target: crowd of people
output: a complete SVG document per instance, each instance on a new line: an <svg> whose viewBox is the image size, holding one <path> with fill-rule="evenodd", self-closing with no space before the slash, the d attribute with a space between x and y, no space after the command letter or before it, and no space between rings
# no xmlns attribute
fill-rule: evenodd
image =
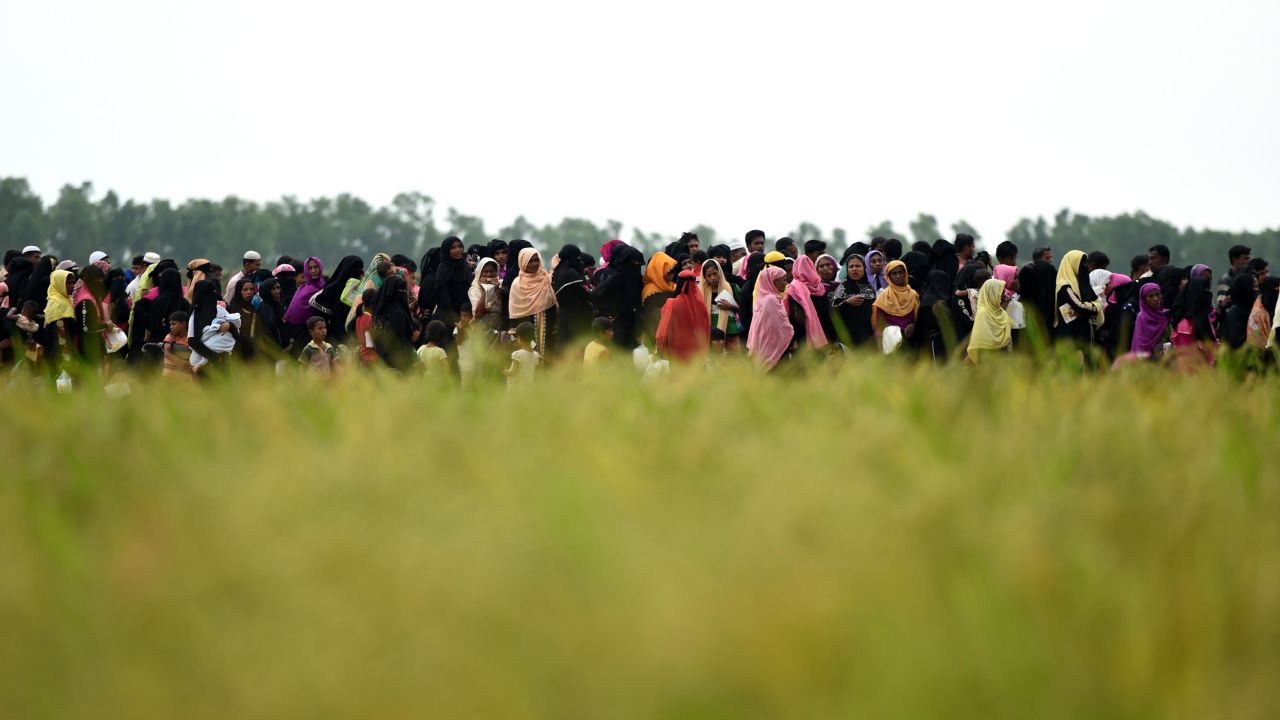
<svg viewBox="0 0 1280 720"><path fill-rule="evenodd" d="M752 229L742 240L705 247L692 232L650 256L616 239L602 245L598 258L570 244L549 259L524 239L467 246L453 235L415 262L407 256L378 253L367 260L348 254L327 272L323 258L282 256L267 266L259 252L247 251L233 274L205 258L180 263L151 252L132 258L128 267L117 267L105 252L93 252L84 263L43 254L35 245L6 251L0 278L0 364L60 383L125 368L188 380L217 374L238 363L292 364L322 374L378 367L404 373L419 372L468 383L487 375L528 383L543 363L576 363L591 366L617 359L653 374L677 364L718 365L727 356L744 354L765 371L787 371L798 357L822 361L859 351L913 356L935 363L979 363L993 354L1066 345L1086 368L1142 361L1197 367L1213 365L1224 350L1245 353L1267 363L1280 317L1280 281L1247 246L1228 250L1229 268L1215 281L1209 266L1172 267L1169 248L1157 244L1116 272L1105 253L1068 250L1056 260L1052 247L1036 247L1020 266L1018 246L1002 241L991 258L968 234L907 247L894 238L852 243L837 259L822 241L767 240L765 232Z"/></svg>

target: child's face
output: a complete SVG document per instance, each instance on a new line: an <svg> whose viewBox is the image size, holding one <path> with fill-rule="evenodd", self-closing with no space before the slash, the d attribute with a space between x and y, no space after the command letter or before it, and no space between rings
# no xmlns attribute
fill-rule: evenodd
<svg viewBox="0 0 1280 720"><path fill-rule="evenodd" d="M22 307L21 314L28 319L34 319L38 310L38 306L34 304L28 304Z"/></svg>
<svg viewBox="0 0 1280 720"><path fill-rule="evenodd" d="M323 321L315 325L310 331L311 338L317 342L321 342L325 340L327 336L327 325Z"/></svg>
<svg viewBox="0 0 1280 720"><path fill-rule="evenodd" d="M183 332L185 323L178 321L172 321L172 319L169 323L170 332L176 336L180 336Z"/></svg>
<svg viewBox="0 0 1280 720"><path fill-rule="evenodd" d="M606 330L602 333L602 337L606 340L612 340L614 336L614 332L612 328Z"/></svg>
<svg viewBox="0 0 1280 720"><path fill-rule="evenodd" d="M723 340L717 339L712 341L712 347L715 352L719 353L723 353L725 350L725 341Z"/></svg>

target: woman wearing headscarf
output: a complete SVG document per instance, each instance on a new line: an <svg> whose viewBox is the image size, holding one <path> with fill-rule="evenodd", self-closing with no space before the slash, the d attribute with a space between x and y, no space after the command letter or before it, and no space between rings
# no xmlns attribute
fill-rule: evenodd
<svg viewBox="0 0 1280 720"><path fill-rule="evenodd" d="M470 301L468 295L470 279L463 242L458 238L451 235L442 242L440 250L440 262L435 274L436 308L432 319L444 322L449 330L446 342L451 345L453 330L460 322L469 321L471 313Z"/></svg>
<svg viewBox="0 0 1280 720"><path fill-rule="evenodd" d="M686 363L705 356L709 350L710 315L694 272L686 270L678 274L676 294L662 308L660 320L656 333L656 349L663 357L677 362Z"/></svg>
<svg viewBox="0 0 1280 720"><path fill-rule="evenodd" d="M72 360L78 356L81 335L70 293L75 283L75 277L67 270L55 270L48 276L44 312L43 329L44 337L42 341L49 370L56 374L63 365L69 365Z"/></svg>
<svg viewBox="0 0 1280 720"><path fill-rule="evenodd" d="M751 320L754 313L754 304L755 290L760 273L765 269L764 258L765 254L761 252L753 252L748 255L743 263L741 268L745 275L745 279L738 291L737 299L739 308L739 319L744 333L749 334Z"/></svg>
<svg viewBox="0 0 1280 720"><path fill-rule="evenodd" d="M397 274L387 277L379 288L372 304L372 320L374 347L379 357L391 368L405 373L411 366L413 361L413 347L416 341L417 327L409 307L409 292L406 280Z"/></svg>
<svg viewBox="0 0 1280 720"><path fill-rule="evenodd" d="M1006 299L1006 310L1012 323L1012 330L1013 346L1017 348L1020 334L1025 325L1025 315L1019 294L1018 270L1015 266L1006 264L998 264L992 270L993 278L1005 283L1004 295Z"/></svg>
<svg viewBox="0 0 1280 720"><path fill-rule="evenodd" d="M58 259L53 256L43 256L36 263L25 285L25 294L22 300L35 302L42 307L46 304L48 296L52 275L58 263ZM17 303L20 308L21 303Z"/></svg>
<svg viewBox="0 0 1280 720"><path fill-rule="evenodd" d="M508 243L500 239L492 239L487 246L487 257L493 259L499 270L499 280L501 281L505 276L506 268L508 263L509 251Z"/></svg>
<svg viewBox="0 0 1280 720"><path fill-rule="evenodd" d="M654 341L663 306L674 294L676 288L674 280L680 268L676 260L664 252L658 252L651 257L645 269L641 298L641 325L643 337L650 344Z"/></svg>
<svg viewBox="0 0 1280 720"><path fill-rule="evenodd" d="M486 335L487 339L495 339L502 326L501 305L498 288L500 280L498 262L489 256L479 260L468 293L468 299L472 308L473 326L477 326L482 333L473 332L471 337L475 338L480 334Z"/></svg>
<svg viewBox="0 0 1280 720"><path fill-rule="evenodd" d="M976 314L977 300L980 288L986 279L990 279L991 274L982 263L975 261L966 263L957 276L955 282L955 301L952 307L955 314L957 336L962 339L968 335Z"/></svg>
<svg viewBox="0 0 1280 720"><path fill-rule="evenodd" d="M441 250L438 246L427 250L422 259L422 273L416 294L416 302L411 304L411 309L419 325L423 327L432 319L436 310L437 300L437 275L441 262ZM402 273L406 280L406 286L412 294L412 286L407 277Z"/></svg>
<svg viewBox="0 0 1280 720"><path fill-rule="evenodd" d="M322 290L325 284L323 263L318 257L312 256L307 259L303 265L304 283L296 289L284 315L285 331L290 343L290 352L296 357L310 341L310 334L306 327L307 320L312 316L317 314L310 305L311 298Z"/></svg>
<svg viewBox="0 0 1280 720"><path fill-rule="evenodd" d="M518 325L522 322L530 322L534 327L535 350L546 359L556 348L555 332L557 321L557 305L551 275L544 267L540 253L531 246L520 250L517 260L519 271L512 284L508 301L508 309L511 323Z"/></svg>
<svg viewBox="0 0 1280 720"><path fill-rule="evenodd" d="M1251 273L1241 272L1236 275L1230 286L1230 302L1225 314L1223 335L1226 342L1233 349L1239 349L1247 345L1249 318L1257 299L1258 283L1256 276Z"/></svg>
<svg viewBox="0 0 1280 720"><path fill-rule="evenodd" d="M391 256L385 253L379 252L374 255L369 263L365 267L365 271L357 286L354 300L347 315L346 324L348 328L352 327L359 312L359 308L362 303L363 294L365 290L377 290L387 276L394 272L395 268L391 261Z"/></svg>
<svg viewBox="0 0 1280 720"><path fill-rule="evenodd" d="M1041 259L1024 266L1020 269L1018 277L1021 295L1027 318L1027 327L1033 338L1037 338L1043 342L1051 340L1056 334L1056 305L1055 307L1057 269L1053 264Z"/></svg>
<svg viewBox="0 0 1280 720"><path fill-rule="evenodd" d="M516 325L510 312L509 304L512 286L520 274L520 253L525 249L532 249L532 244L522 239L517 239L510 242L508 246L507 264L502 277L501 293L502 297L504 325L505 329L513 329ZM543 351L539 347L539 352Z"/></svg>
<svg viewBox="0 0 1280 720"><path fill-rule="evenodd" d="M932 270L926 279L924 292L921 299L917 333L935 364L945 362L959 345L961 338L956 329L958 310L958 300L955 295L952 279L942 270Z"/></svg>
<svg viewBox="0 0 1280 720"><path fill-rule="evenodd" d="M950 284L954 285L960 269L960 264L956 248L953 243L944 239L938 239L933 244L931 251L931 268L941 271L947 276Z"/></svg>
<svg viewBox="0 0 1280 720"><path fill-rule="evenodd" d="M150 324L151 301L147 299L147 295L155 286L157 262L147 266L139 277L130 299L126 329L128 340L127 362L135 364L144 358L143 346L146 342L147 330Z"/></svg>
<svg viewBox="0 0 1280 720"><path fill-rule="evenodd" d="M919 293L923 293L924 283L931 268L928 254L913 250L905 254L902 259L906 267L912 288Z"/></svg>
<svg viewBox="0 0 1280 720"><path fill-rule="evenodd" d="M1071 250L1064 255L1055 280L1055 299L1057 306L1054 315L1057 339L1072 342L1083 347L1095 341L1095 326L1103 321L1104 301L1099 300L1088 281L1088 269L1084 263L1085 253L1078 250Z"/></svg>
<svg viewBox="0 0 1280 720"><path fill-rule="evenodd" d="M982 355L997 351L1008 351L1012 345L1012 322L1006 311L1005 282L997 279L991 279L984 282L979 292L976 314L972 331L969 338L967 356L969 362L978 364Z"/></svg>
<svg viewBox="0 0 1280 720"><path fill-rule="evenodd" d="M881 250L872 250L865 255L864 259L868 280L874 291L878 295L888 287L888 282L886 274L886 256Z"/></svg>
<svg viewBox="0 0 1280 720"><path fill-rule="evenodd" d="M228 313L240 315L241 322L233 354L241 360L250 361L254 359L257 352L264 343L265 335L262 323L254 303L257 288L252 277L241 277L233 287L232 300L227 305Z"/></svg>
<svg viewBox="0 0 1280 720"><path fill-rule="evenodd" d="M600 252L602 267L608 267L612 262L612 257L613 253L618 246L625 245L622 241L615 239L611 239L602 245Z"/></svg>
<svg viewBox="0 0 1280 720"><path fill-rule="evenodd" d="M327 342L337 345L342 343L346 335L346 319L359 294L356 290L356 285L363 274L363 260L355 255L349 255L342 258L332 274L328 277L320 291L314 293L308 302L313 311L311 314L325 319L328 330Z"/></svg>
<svg viewBox="0 0 1280 720"><path fill-rule="evenodd" d="M298 286L297 278L298 274L296 268L290 264L281 264L274 269L272 275L279 281L281 289L281 299L286 310L290 305L293 297L297 290Z"/></svg>
<svg viewBox="0 0 1280 720"><path fill-rule="evenodd" d="M191 289L191 310L188 327L188 341L191 351L190 364L199 377L222 365L230 355L238 338L240 317L229 312L218 303L221 297L217 283L209 278L195 282Z"/></svg>
<svg viewBox="0 0 1280 720"><path fill-rule="evenodd" d="M188 263L187 272L188 283L184 295L185 299L191 302L195 284L206 279L214 264L209 260L201 258L192 260Z"/></svg>
<svg viewBox="0 0 1280 720"><path fill-rule="evenodd" d="M867 279L865 269L865 261L861 254L854 253L846 253L845 266L842 270L845 278L826 296L836 334L845 345L854 347L862 345L874 338L874 329L871 321L872 315L872 305L875 299L875 293Z"/></svg>
<svg viewBox="0 0 1280 720"><path fill-rule="evenodd" d="M767 371L774 369L780 361L789 356L793 346L794 330L783 301L786 286L785 271L776 267L768 267L759 272L752 316L753 320L747 343L748 355L756 362L757 366Z"/></svg>
<svg viewBox="0 0 1280 720"><path fill-rule="evenodd" d="M727 266L714 259L709 259L703 263L700 274L697 278L705 306L709 315L710 327L720 330L724 334L727 347L738 348L741 331L737 316L738 304L733 291L733 287L728 279Z"/></svg>
<svg viewBox="0 0 1280 720"><path fill-rule="evenodd" d="M557 301L557 318L556 343L562 352L578 351L575 343L585 344L591 340L590 330L594 315L586 282L582 253L576 245L566 244L560 250L553 264L552 285Z"/></svg>
<svg viewBox="0 0 1280 720"><path fill-rule="evenodd" d="M815 350L825 347L829 342L820 317L828 313L824 297L825 289L812 260L806 255L800 255L794 262L792 273L793 277L785 292L786 301L789 317L794 327L794 340L797 346L807 341L808 348ZM815 304L815 300L822 305L821 309Z"/></svg>
<svg viewBox="0 0 1280 720"><path fill-rule="evenodd" d="M1247 338L1248 343L1259 350L1267 350L1273 325L1272 312L1277 303L1277 299L1280 294L1280 277L1269 276L1261 283L1260 291L1249 318L1249 322Z"/></svg>
<svg viewBox="0 0 1280 720"><path fill-rule="evenodd" d="M1215 364L1218 345L1217 313L1213 293L1213 280L1193 276L1182 291L1176 296L1171 319L1174 328L1171 339L1179 367L1186 369Z"/></svg>
<svg viewBox="0 0 1280 720"><path fill-rule="evenodd" d="M265 280L258 286L257 290L260 301L258 305L258 319L261 324L263 337L273 345L272 350L277 351L287 346L287 340L284 336L283 316L285 311L282 295L283 293L279 279L273 277Z"/></svg>
<svg viewBox="0 0 1280 720"><path fill-rule="evenodd" d="M146 309L145 343L161 343L169 332L169 317L175 312L190 313L190 303L185 299L181 271L177 269L176 262L161 260L153 274L156 286L147 291L139 301L139 305L149 305ZM161 267L167 262L167 266Z"/></svg>
<svg viewBox="0 0 1280 720"><path fill-rule="evenodd" d="M876 329L877 337L882 337L889 328L894 328L900 331L903 342L910 340L915 332L919 306L919 294L910 287L905 264L898 259L889 263L885 273L888 284L884 290L880 292L873 304L873 325Z"/></svg>
<svg viewBox="0 0 1280 720"><path fill-rule="evenodd" d="M641 304L643 281L642 275L643 255L634 248L620 243L611 247L611 258L607 267L596 273L596 284L589 293L599 315L609 317L613 322L613 342L628 352L637 346L636 336L637 318Z"/></svg>
<svg viewBox="0 0 1280 720"><path fill-rule="evenodd" d="M1159 285L1155 283L1145 283L1139 288L1138 297L1139 309L1134 325L1134 330L1129 352L1143 357L1153 355L1162 344L1169 327L1169 311L1164 309L1162 293Z"/></svg>
<svg viewBox="0 0 1280 720"><path fill-rule="evenodd" d="M72 301L80 339L80 358L95 364L101 361L106 355L105 334L113 328L109 315L109 297L104 271L98 265L90 265L81 271L79 284Z"/></svg>

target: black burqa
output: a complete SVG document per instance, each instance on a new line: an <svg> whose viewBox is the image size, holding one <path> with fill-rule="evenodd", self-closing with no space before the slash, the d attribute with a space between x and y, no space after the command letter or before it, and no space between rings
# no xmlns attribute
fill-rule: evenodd
<svg viewBox="0 0 1280 720"><path fill-rule="evenodd" d="M468 294L470 277L465 255L455 260L451 254L454 247L463 248L463 243L459 238L451 236L442 241L439 253L439 264L435 273L435 311L433 319L439 320L452 327L456 326L462 314L471 312L471 306Z"/></svg>
<svg viewBox="0 0 1280 720"><path fill-rule="evenodd" d="M558 308L557 315L556 343L561 350L569 351L575 341L589 337L594 314L586 284L582 253L576 245L566 244L560 249L556 266L552 273L552 287L556 294Z"/></svg>
<svg viewBox="0 0 1280 720"><path fill-rule="evenodd" d="M954 285L959 272L959 261L957 252L953 243L944 239L938 239L933 245L931 250L932 260L932 268L943 272Z"/></svg>
<svg viewBox="0 0 1280 720"><path fill-rule="evenodd" d="M1241 272L1236 275L1230 286L1230 303L1226 310L1223 329L1224 340L1232 349L1238 349L1246 345L1248 333L1248 321L1257 297L1255 288L1256 276L1251 273Z"/></svg>
<svg viewBox="0 0 1280 720"><path fill-rule="evenodd" d="M351 307L342 301L342 293L349 281L360 278L364 272L363 261L358 256L349 255L342 258L337 266L327 279L322 289L311 298L310 303L326 321L327 329L327 341L336 344L341 343L346 335L346 317Z"/></svg>
<svg viewBox="0 0 1280 720"><path fill-rule="evenodd" d="M598 312L613 319L613 341L620 347L631 351L636 345L636 323L641 301L643 282L642 273L643 256L640 251L621 243L614 248L606 272L596 274L598 284L589 292Z"/></svg>
<svg viewBox="0 0 1280 720"><path fill-rule="evenodd" d="M378 290L373 302L372 314L375 349L380 358L391 367L403 371L410 367L412 360L413 334L415 327L408 301L406 282L400 275L392 275L385 280Z"/></svg>
<svg viewBox="0 0 1280 720"><path fill-rule="evenodd" d="M747 256L747 276L745 282L738 291L737 299L739 307L738 314L743 336L748 336L753 315L754 295L755 286L759 276L765 267L764 258L764 253L756 252Z"/></svg>

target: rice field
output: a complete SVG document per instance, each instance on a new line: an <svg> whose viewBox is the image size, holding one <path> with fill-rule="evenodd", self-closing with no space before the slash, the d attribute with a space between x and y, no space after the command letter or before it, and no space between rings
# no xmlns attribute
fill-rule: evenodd
<svg viewBox="0 0 1280 720"><path fill-rule="evenodd" d="M0 718L521 718L960 717L1003 718L1265 718L1280 706L1280 380L1207 373L1192 377L1140 366L1098 377L1010 365L941 369L891 364L872 358L788 378L758 378L745 367L686 372L646 384L627 369L594 374L562 367L513 392L494 382L464 392L405 377L243 377L228 385L142 384L120 399L89 389L62 396L15 386L0 392L6 418L0 444Z"/></svg>

